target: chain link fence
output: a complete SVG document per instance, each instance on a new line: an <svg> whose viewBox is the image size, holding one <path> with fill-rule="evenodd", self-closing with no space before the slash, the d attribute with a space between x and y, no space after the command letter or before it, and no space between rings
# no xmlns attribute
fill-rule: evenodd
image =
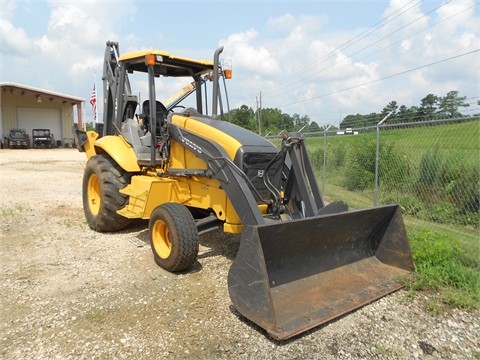
<svg viewBox="0 0 480 360"><path fill-rule="evenodd" d="M480 207L480 118L476 117L397 124L384 124L368 128L350 129L346 132L338 131L305 134L308 148L324 195L327 200L341 200L347 202L351 208L361 208L393 203L397 203L401 206L403 214L412 221L455 226L476 232L480 229L479 213Z"/></svg>

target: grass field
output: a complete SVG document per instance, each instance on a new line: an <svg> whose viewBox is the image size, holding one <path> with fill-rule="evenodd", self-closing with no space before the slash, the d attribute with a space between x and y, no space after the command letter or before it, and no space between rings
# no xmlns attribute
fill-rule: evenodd
<svg viewBox="0 0 480 360"><path fill-rule="evenodd" d="M459 173L468 170L478 173L480 161L480 121L477 119L460 123L442 123L438 125L425 125L402 127L387 127L380 130L380 146L390 146L396 154L408 162L409 179L398 178L398 187L410 187L411 178L416 178L420 168L422 159L435 148L439 153L439 159L446 164L455 164L455 168ZM366 132L362 132L358 135L335 135L329 132L326 138L321 134L317 136L306 136L306 144L317 172L317 180L327 200L340 200L349 204L350 208L355 209L366 208L374 206L374 184L363 190L347 190L344 184L345 180L345 163L340 164L339 155L339 149L359 149L369 143L369 148L375 157L375 146L377 135L376 129ZM418 218L404 214L405 224L409 233L415 234L423 230L433 231L458 239L463 249L473 257L480 258L480 229L476 225L463 226L454 223L453 218L451 223L441 223ZM323 160L324 143L326 139L326 149L327 167L324 175ZM380 184L379 189L380 198L389 198ZM470 184L474 190L478 199L480 188L474 184ZM422 197L434 199L434 195L426 193ZM431 177L443 175L432 171ZM398 164L387 164L383 166L394 167ZM449 183L439 190L448 189ZM278 139L273 142L279 145ZM379 168L380 173L385 169ZM445 180L453 183L452 179Z"/></svg>
<svg viewBox="0 0 480 360"><path fill-rule="evenodd" d="M432 313L439 313L444 306L464 308L478 308L480 304L480 235L478 202L480 195L480 121L476 120L468 122L412 127L382 129L379 133L380 143L379 175L391 172L390 183L383 187L381 180L377 193L380 205L396 198L401 206L416 270L416 277L406 285L409 289L427 291ZM373 130L355 136L345 135L307 137L306 144L317 172L317 179L327 201L341 200L348 203L351 209L368 208L374 206L374 184L371 172L373 154L367 152L376 153L377 131ZM360 167L369 185L362 189L351 189L347 177L357 174L347 169L358 165L351 160L366 162ZM470 212L459 221L476 217L471 223L459 223L458 213L462 213L462 206L472 206ZM414 215L402 203L423 209ZM327 166L324 170L324 149L326 149ZM382 152L382 147L390 150Z"/></svg>

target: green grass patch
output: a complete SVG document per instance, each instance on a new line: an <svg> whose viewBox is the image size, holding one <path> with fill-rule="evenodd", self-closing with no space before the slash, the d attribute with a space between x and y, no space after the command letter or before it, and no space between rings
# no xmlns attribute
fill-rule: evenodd
<svg viewBox="0 0 480 360"><path fill-rule="evenodd" d="M24 214L29 211L30 211L30 207L29 206L25 204L17 203L18 204L13 204L9 206L4 206L0 207L0 217L3 222L7 223L11 223L15 220L19 218L19 215Z"/></svg>
<svg viewBox="0 0 480 360"><path fill-rule="evenodd" d="M328 201L342 201L348 204L350 210L362 209L366 208L370 208L374 206L374 198L373 191L366 190L361 192L350 191L341 186L331 184L327 182L325 194Z"/></svg>
<svg viewBox="0 0 480 360"><path fill-rule="evenodd" d="M93 322L100 323L104 321L105 319L105 315L104 311L100 308L96 307L94 307L88 312L87 316L89 320Z"/></svg>
<svg viewBox="0 0 480 360"><path fill-rule="evenodd" d="M425 126L401 128L391 128L381 132L381 142L383 140L395 143L404 151L408 158L414 159L432 149L439 147L450 155L450 157L463 159L468 164L475 164L478 160L479 149L480 129L478 119L475 121L468 121L463 123L441 124L434 126ZM477 153L477 157L471 156Z"/></svg>
<svg viewBox="0 0 480 360"><path fill-rule="evenodd" d="M480 236L480 230L472 227L461 226L449 224L442 224L430 222L425 220L421 220L408 216L404 216L404 221L408 232L410 236L414 236L418 233L425 230L444 235L451 238L455 238L458 242L462 250L471 257L480 259L480 246L479 242Z"/></svg>
<svg viewBox="0 0 480 360"><path fill-rule="evenodd" d="M416 272L416 276L406 284L408 289L415 291L427 291L432 294L430 302L432 312L438 312L440 304L444 304L453 307L469 309L478 309L480 305L480 259L468 256L456 239L445 235L424 230L409 238Z"/></svg>

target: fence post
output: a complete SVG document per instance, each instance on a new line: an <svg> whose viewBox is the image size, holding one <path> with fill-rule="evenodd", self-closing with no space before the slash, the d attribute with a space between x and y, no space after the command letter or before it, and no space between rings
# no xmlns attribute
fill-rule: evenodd
<svg viewBox="0 0 480 360"><path fill-rule="evenodd" d="M380 134L380 127L394 112L394 110L391 110L376 126L376 149L375 170L375 175L374 196L374 207L378 207L378 176L379 160L379 156Z"/></svg>
<svg viewBox="0 0 480 360"><path fill-rule="evenodd" d="M327 125L329 126L324 129L324 138L323 157L323 187L322 191L323 195L325 195L326 181L326 144L327 146L326 139L326 134L327 130L333 125Z"/></svg>

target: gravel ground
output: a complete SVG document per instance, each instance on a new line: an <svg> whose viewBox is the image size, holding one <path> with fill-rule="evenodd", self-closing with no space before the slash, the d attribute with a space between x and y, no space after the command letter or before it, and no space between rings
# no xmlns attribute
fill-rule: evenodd
<svg viewBox="0 0 480 360"><path fill-rule="evenodd" d="M433 316L426 309L427 296L421 294L412 299L402 290L383 298L348 315L283 342L274 341L261 329L240 316L231 305L227 289L227 273L238 248L239 237L213 232L202 236L199 259L192 271L173 275L155 265L148 242L147 222L140 221L127 230L113 234L100 234L89 229L82 214L81 183L86 156L74 149L28 150L0 150L1 211L0 219L0 359L237 359L478 359L480 355L480 337L479 312L451 310Z"/></svg>

